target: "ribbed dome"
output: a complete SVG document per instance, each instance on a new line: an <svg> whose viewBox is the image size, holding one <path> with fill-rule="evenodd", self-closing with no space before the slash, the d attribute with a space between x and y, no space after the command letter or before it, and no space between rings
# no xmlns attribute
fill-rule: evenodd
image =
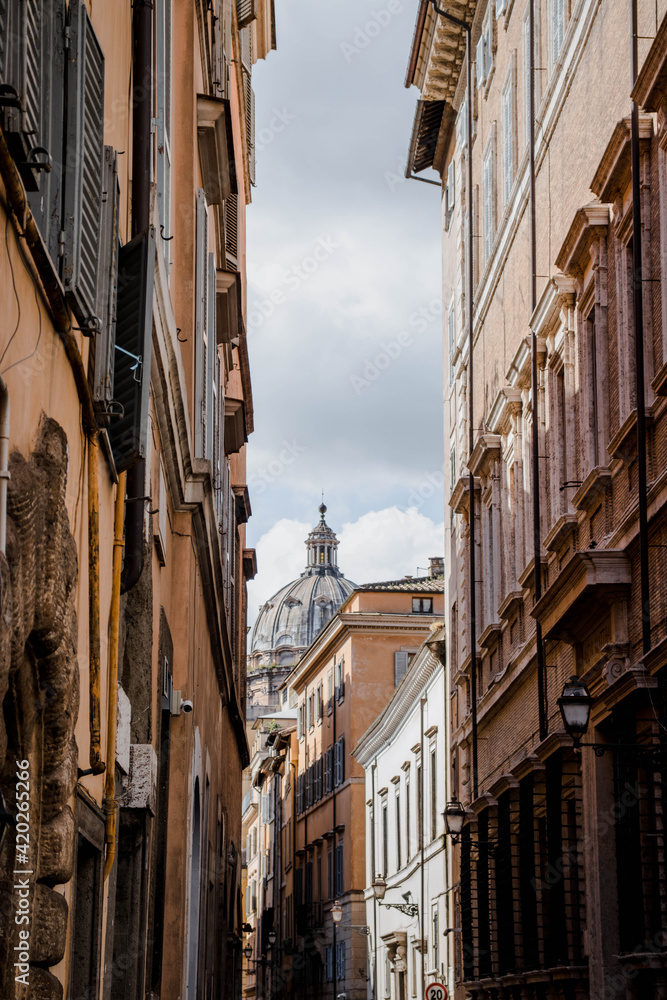
<svg viewBox="0 0 667 1000"><path fill-rule="evenodd" d="M325 522L326 507L322 504L320 508L320 522L309 535L306 541L308 556L306 569L299 578L286 585L261 607L253 629L251 644L250 669L272 664L289 665L295 663L356 586L344 577L337 566L338 538Z"/></svg>

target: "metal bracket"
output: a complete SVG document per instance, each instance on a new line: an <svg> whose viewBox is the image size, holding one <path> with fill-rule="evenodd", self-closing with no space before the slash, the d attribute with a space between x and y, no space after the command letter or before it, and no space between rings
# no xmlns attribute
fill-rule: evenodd
<svg viewBox="0 0 667 1000"><path fill-rule="evenodd" d="M41 146L37 146L32 148L29 153L27 161L17 162L17 166L26 167L38 171L50 172L52 168L52 158L47 149ZM34 156L42 153L46 158L45 160L35 160Z"/></svg>
<svg viewBox="0 0 667 1000"><path fill-rule="evenodd" d="M419 911L419 906L415 903L386 903L378 900L380 906L383 906L387 908L395 908L409 917L414 917L418 915Z"/></svg>
<svg viewBox="0 0 667 1000"><path fill-rule="evenodd" d="M143 364L142 356L137 356L116 344L115 345L115 349L126 355L135 361L135 364L129 369L135 372L134 380L138 383L142 382L141 373L137 378L137 370L141 372Z"/></svg>

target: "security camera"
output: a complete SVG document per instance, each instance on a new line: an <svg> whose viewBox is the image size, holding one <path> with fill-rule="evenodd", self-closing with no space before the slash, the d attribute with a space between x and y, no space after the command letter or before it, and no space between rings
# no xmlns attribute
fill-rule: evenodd
<svg viewBox="0 0 667 1000"><path fill-rule="evenodd" d="M181 696L181 691L177 690L172 690L172 694L170 708L171 716L177 716L181 714L181 712L188 714L192 712L193 708L193 704L191 700L183 700Z"/></svg>

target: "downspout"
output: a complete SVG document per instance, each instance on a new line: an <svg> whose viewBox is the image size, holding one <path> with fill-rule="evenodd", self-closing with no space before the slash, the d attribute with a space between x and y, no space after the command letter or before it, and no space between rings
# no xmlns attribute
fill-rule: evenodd
<svg viewBox="0 0 667 1000"><path fill-rule="evenodd" d="M7 498L8 482L9 478L8 463L10 419L10 402L8 389L4 379L0 375L0 554L4 555L6 551Z"/></svg>
<svg viewBox="0 0 667 1000"><path fill-rule="evenodd" d="M13 224L19 240L24 239L30 251L56 331L62 341L73 376L82 413L82 422L88 446L88 553L89 575L89 698L90 768L78 774L101 774L105 766L101 758L100 735L100 621L99 594L99 502L97 424L87 374L77 342L72 332L71 317L57 273L45 248L27 200L22 182L6 143L4 133L0 127L0 171Z"/></svg>
<svg viewBox="0 0 667 1000"><path fill-rule="evenodd" d="M334 657L333 721L332 719L333 735L332 784L333 795L332 800L332 815L333 835L332 839L333 849L333 883L332 887L334 902L337 898L337 843L336 838L337 812L336 797L337 799L336 768L335 764L337 753L336 749L337 733L337 706L338 696L335 682L336 676L336 665ZM332 985L333 989L332 1000L337 1000L337 970L336 966L337 928L337 923L332 920L333 927L332 946ZM341 667L341 685L343 682L343 672Z"/></svg>
<svg viewBox="0 0 667 1000"><path fill-rule="evenodd" d="M534 565L534 592L536 605L542 594L540 508L539 429L538 375L537 356L537 335L531 323L531 388L532 422L531 447L532 453L533 531ZM531 309L531 318L537 306L536 188L535 167L535 88L534 84L535 64L535 27L534 0L529 0L529 37L530 59L529 86L529 120L530 231ZM545 740L548 732L545 673L544 648L541 623L536 618L536 657L538 692L538 711L540 740Z"/></svg>
<svg viewBox="0 0 667 1000"><path fill-rule="evenodd" d="M371 772L372 780L372 827L371 850L371 867L373 882L375 882L376 874L376 834L375 821L376 817L375 810L375 785L377 761L373 761ZM377 996L377 910L378 901L373 890L373 939L374 943L373 954L374 967L373 998L376 1000ZM384 876L386 880L386 872Z"/></svg>
<svg viewBox="0 0 667 1000"><path fill-rule="evenodd" d="M637 476L640 554L640 583L642 614L642 633L643 655L647 654L651 648L649 561L647 497L647 475L644 356L643 293L641 195L638 107L633 99L631 105L631 147L633 218L633 256L634 266L633 281L634 333L636 384ZM631 25L632 35L631 74L633 88L637 78L638 64L637 0L631 0Z"/></svg>
<svg viewBox="0 0 667 1000"><path fill-rule="evenodd" d="M124 543L123 532L125 501L126 473L122 472L119 476L115 504L114 534L112 576L112 589L109 630L108 673L107 765L105 777L105 788L103 806L105 817L105 832L106 854L104 873L104 879L108 877L114 863L115 851L117 816L115 794L115 767L117 736L118 669L121 572Z"/></svg>
<svg viewBox="0 0 667 1000"><path fill-rule="evenodd" d="M420 849L420 937L421 973L421 992L424 997L426 987L425 978L425 957L424 914L425 891L424 868L424 772L425 768L424 745L424 708L427 700L423 696L420 700L420 757L421 761L420 774L420 786L419 790L421 806L420 811L420 829L419 833Z"/></svg>
<svg viewBox="0 0 667 1000"><path fill-rule="evenodd" d="M133 105L132 204L132 237L138 236L150 225L150 187L152 152L151 126L153 106L153 86L152 73L153 59L152 38L153 0L135 0L133 7L133 75L132 98ZM145 459L141 459L127 471L127 508L125 528L125 559L122 575L121 589L124 594L134 587L142 574L144 561L144 504L146 467ZM145 371L150 372L150 366L145 366Z"/></svg>

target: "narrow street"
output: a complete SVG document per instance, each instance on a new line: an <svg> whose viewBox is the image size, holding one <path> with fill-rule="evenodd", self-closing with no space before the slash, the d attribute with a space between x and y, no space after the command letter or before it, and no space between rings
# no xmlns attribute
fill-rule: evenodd
<svg viewBox="0 0 667 1000"><path fill-rule="evenodd" d="M22 1000L662 1000L667 997L667 864L664 828L667 744L667 0L132 0L4 0L0 5L0 931L0 998Z"/></svg>

